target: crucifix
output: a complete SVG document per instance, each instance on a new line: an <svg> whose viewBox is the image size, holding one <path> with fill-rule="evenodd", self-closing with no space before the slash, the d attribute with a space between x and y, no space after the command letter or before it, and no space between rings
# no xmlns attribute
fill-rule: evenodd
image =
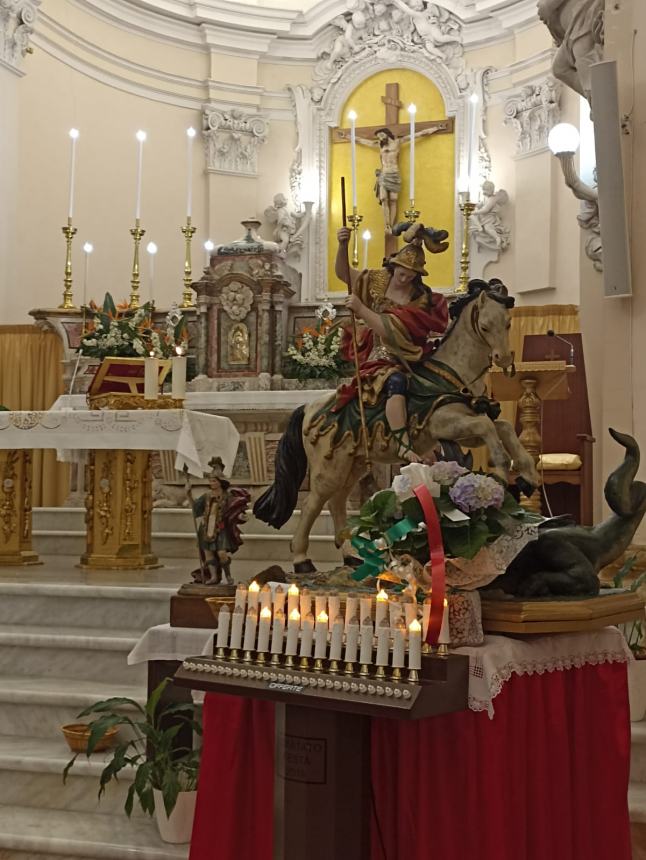
<svg viewBox="0 0 646 860"><path fill-rule="evenodd" d="M383 210L385 234L385 251L386 257L397 251L397 239L392 234L392 228L397 222L397 213L401 181L399 158L402 144L411 141L409 123L399 123L399 114L403 104L399 99L399 83L386 84L386 91L381 100L385 107L385 126L357 127L356 132L356 140L357 144L379 149L381 168L377 173L375 191ZM442 120L416 122L415 139L438 133L454 133L454 121L452 117ZM332 134L333 143L345 143L350 141L350 130L345 128L335 128Z"/></svg>

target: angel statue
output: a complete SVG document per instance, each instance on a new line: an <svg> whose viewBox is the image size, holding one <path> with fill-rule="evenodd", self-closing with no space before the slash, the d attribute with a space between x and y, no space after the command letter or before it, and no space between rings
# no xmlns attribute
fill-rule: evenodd
<svg viewBox="0 0 646 860"><path fill-rule="evenodd" d="M303 235L311 219L312 203L304 203L305 212L298 214L290 212L287 199L283 193L277 193L273 199L273 204L265 209L264 214L269 223L273 225L273 238L283 253L296 252L303 246Z"/></svg>
<svg viewBox="0 0 646 860"><path fill-rule="evenodd" d="M485 181L482 186L483 199L476 209L471 218L471 229L472 235L478 247L482 249L488 249L496 251L504 251L510 246L510 229L502 223L501 210L509 201L509 196L504 189L495 190L495 184L490 181Z"/></svg>
<svg viewBox="0 0 646 860"><path fill-rule="evenodd" d="M446 60L445 53L447 49L443 46L451 45L457 48L461 48L461 37L459 26L446 10L441 8L435 4L429 4L422 0L392 0L393 4L404 13L409 16L426 50L433 59Z"/></svg>
<svg viewBox="0 0 646 860"><path fill-rule="evenodd" d="M245 513L249 503L250 496L247 490L237 487L231 487L230 482L224 478L224 465L220 457L214 457L209 463L211 470L207 477L210 486L206 493L194 500L191 486L186 475L186 492L191 506L195 524L200 558L200 569L192 573L193 579L199 583L209 585L220 585L224 576L225 584L232 585L233 581L230 571L231 556L238 550L242 543L240 525L246 521Z"/></svg>

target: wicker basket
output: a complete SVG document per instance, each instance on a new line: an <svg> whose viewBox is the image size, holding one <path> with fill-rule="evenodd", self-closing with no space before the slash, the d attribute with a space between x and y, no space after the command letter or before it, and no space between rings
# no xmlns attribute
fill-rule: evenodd
<svg viewBox="0 0 646 860"><path fill-rule="evenodd" d="M87 748L90 734L90 727L85 724L70 724L60 727L72 752L82 753L87 752ZM93 752L101 752L108 749L118 732L118 727L112 727L107 729L104 735L97 743Z"/></svg>

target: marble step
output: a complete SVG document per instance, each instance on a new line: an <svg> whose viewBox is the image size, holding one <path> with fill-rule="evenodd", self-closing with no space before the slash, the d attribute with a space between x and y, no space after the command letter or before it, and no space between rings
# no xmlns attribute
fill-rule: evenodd
<svg viewBox="0 0 646 860"><path fill-rule="evenodd" d="M77 716L80 711L100 700L115 696L131 698L143 705L147 694L144 686L110 682L60 679L49 677L19 677L4 675L0 677L0 736L5 735L54 739L60 736L60 725L77 722ZM43 672L48 670L45 662Z"/></svg>
<svg viewBox="0 0 646 860"><path fill-rule="evenodd" d="M42 676L45 669L49 677L62 679L69 678L91 680L99 677L103 682L138 684L143 688L146 684L146 664L128 666L126 657L141 636L137 631L103 631L99 628L78 628L70 629L23 625L0 625L0 675L5 674L16 676Z"/></svg>
<svg viewBox="0 0 646 860"><path fill-rule="evenodd" d="M0 806L6 804L43 809L74 810L78 812L97 812L105 814L120 814L123 810L128 790L134 777L134 771L127 769L121 772L119 779L108 784L102 798L98 800L99 778L110 753L98 753L91 756L79 755L65 782L62 777L63 770L73 755L61 735L58 739L0 736ZM144 816L136 804L132 816Z"/></svg>
<svg viewBox="0 0 646 860"><path fill-rule="evenodd" d="M12 805L0 807L0 856L5 860L4 851L31 853L32 857L48 860L79 858L88 860L187 860L189 845L171 845L161 841L154 821L142 818L128 820L125 814L116 815L40 809ZM12 855L6 854L7 860L13 860ZM22 860L19 854L15 854L16 860Z"/></svg>

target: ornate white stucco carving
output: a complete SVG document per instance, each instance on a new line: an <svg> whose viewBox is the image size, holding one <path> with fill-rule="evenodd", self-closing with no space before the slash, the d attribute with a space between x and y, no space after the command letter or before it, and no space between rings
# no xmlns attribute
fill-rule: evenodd
<svg viewBox="0 0 646 860"><path fill-rule="evenodd" d="M254 295L249 286L236 281L233 281L223 287L220 296L221 305L231 320L238 322L243 321L247 316L253 304Z"/></svg>
<svg viewBox="0 0 646 860"><path fill-rule="evenodd" d="M462 24L457 16L442 6L421 0L355 0L347 11L332 21L332 31L325 49L321 51L313 73L312 99L317 103L322 100L328 87L345 75L348 65L372 58L382 63L389 63L404 52L421 53L429 60L445 65L457 79L464 78L460 84L460 89L466 88Z"/></svg>
<svg viewBox="0 0 646 860"><path fill-rule="evenodd" d="M507 99L504 109L505 117L505 124L510 126L517 132L517 153L521 155L531 154L546 148L549 132L560 120L560 110L561 85L549 77L543 81L522 87L520 93Z"/></svg>
<svg viewBox="0 0 646 860"><path fill-rule="evenodd" d="M313 203L308 201L304 203L304 208L300 211L294 212L290 210L287 199L284 194L280 193L274 196L272 205L266 208L264 212L265 217L273 227L273 238L285 256L300 259L305 233L311 221Z"/></svg>
<svg viewBox="0 0 646 860"><path fill-rule="evenodd" d="M605 0L538 0L538 14L549 30L557 46L553 62L553 73L555 77L590 101L591 91L590 69L593 64L603 59Z"/></svg>
<svg viewBox="0 0 646 860"><path fill-rule="evenodd" d="M0 0L0 62L19 72L25 55L31 51L29 41L34 29L37 13L41 0Z"/></svg>
<svg viewBox="0 0 646 860"><path fill-rule="evenodd" d="M206 105L204 109L203 118L203 130L206 152L207 169L213 171L253 176L257 175L258 146L266 141L268 131L268 122L264 116L256 114L249 114L239 109L223 110Z"/></svg>
<svg viewBox="0 0 646 860"><path fill-rule="evenodd" d="M494 183L490 181L485 181L482 187L482 200L478 205L471 219L471 228L473 240L479 249L488 249L500 252L507 250L510 244L510 228L503 222L502 211L509 201L509 196L503 188L496 191Z"/></svg>

